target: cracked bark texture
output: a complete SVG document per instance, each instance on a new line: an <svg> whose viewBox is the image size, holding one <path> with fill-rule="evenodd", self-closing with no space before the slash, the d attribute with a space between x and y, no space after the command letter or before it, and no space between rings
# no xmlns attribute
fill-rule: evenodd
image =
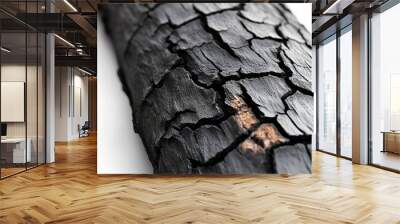
<svg viewBox="0 0 400 224"><path fill-rule="evenodd" d="M120 67L119 74L122 84L131 104L135 131L141 136L154 169L155 173L188 174L223 173L309 173L311 168L311 155L309 147L313 125L313 95L311 87L311 35L296 19L284 5L268 3L165 3L163 4L110 4L102 6L102 16L106 29L112 40Z"/></svg>

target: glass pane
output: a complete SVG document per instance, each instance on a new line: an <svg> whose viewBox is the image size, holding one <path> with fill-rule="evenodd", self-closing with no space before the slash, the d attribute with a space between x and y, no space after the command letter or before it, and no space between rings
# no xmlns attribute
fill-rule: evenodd
<svg viewBox="0 0 400 224"><path fill-rule="evenodd" d="M27 130L28 156L30 156L27 164L28 168L33 167L37 165L37 156L38 158L37 150L38 146L37 142L38 122L37 116L38 116L37 110L38 110L37 104L38 92L37 83L38 77L38 55L37 57L38 51L37 47L38 45L38 36L36 32L30 32L26 34L28 39L27 54L28 52L27 59L28 59L27 64L27 97L26 101L27 105L26 109L27 111Z"/></svg>
<svg viewBox="0 0 400 224"><path fill-rule="evenodd" d="M400 5L397 5L382 13L374 15L371 20L372 36L372 52L371 57L372 61L371 86L371 110L372 163L393 169L400 170L400 102L398 97L400 94L400 72L398 52L400 52L400 45L397 43L400 38L400 33L392 27L397 27L400 20Z"/></svg>
<svg viewBox="0 0 400 224"><path fill-rule="evenodd" d="M27 72L26 59L26 32L17 32L13 33L2 33L1 38L2 49L1 53L1 116L2 132L1 147L2 177L8 176L25 170L26 161L30 159L30 150L27 154L26 133L25 105L26 83L26 76Z"/></svg>
<svg viewBox="0 0 400 224"><path fill-rule="evenodd" d="M341 142L341 155L347 157L352 158L352 34L351 29L345 33L341 35L340 40L340 70L341 68L340 77L340 112Z"/></svg>
<svg viewBox="0 0 400 224"><path fill-rule="evenodd" d="M38 130L38 106L37 108L38 100L38 91L37 87L38 73L38 35L36 31L28 29L27 32L27 78L26 82L27 88L27 97L26 101L27 107L26 106L27 114L27 142L28 146L27 149L29 153L30 158L28 158L27 167L29 168L37 166L38 154L37 152L38 148L37 134ZM27 1L26 13L38 13L38 6L37 1ZM37 21L33 21L38 17L35 17L30 19L32 23L37 23Z"/></svg>
<svg viewBox="0 0 400 224"><path fill-rule="evenodd" d="M330 41L320 45L318 49L318 81L319 79L318 88L318 113L319 117L318 128L318 145L319 149L332 153L336 153L336 41L334 35Z"/></svg>

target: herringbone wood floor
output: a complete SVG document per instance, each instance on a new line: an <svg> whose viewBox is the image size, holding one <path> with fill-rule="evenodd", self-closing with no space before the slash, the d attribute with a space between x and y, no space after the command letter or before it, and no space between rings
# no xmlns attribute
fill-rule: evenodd
<svg viewBox="0 0 400 224"><path fill-rule="evenodd" d="M92 137L79 141L57 145L57 163L40 167L7 179L0 181L0 223L178 223L386 223L400 223L400 175L381 170L373 167L353 165L348 161L320 153L314 153L313 175L284 176L270 175L253 176L203 177L163 177L141 176L97 176L96 171L96 138Z"/></svg>

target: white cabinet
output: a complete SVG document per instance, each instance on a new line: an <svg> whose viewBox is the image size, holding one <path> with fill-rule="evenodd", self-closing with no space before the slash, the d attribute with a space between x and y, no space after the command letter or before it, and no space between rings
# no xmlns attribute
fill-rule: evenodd
<svg viewBox="0 0 400 224"><path fill-rule="evenodd" d="M12 162L15 163L20 163L31 162L32 160L32 143L31 139L27 138L26 143L24 138L11 138L7 139L3 139L1 141L2 146L3 145L7 144L9 146L7 147L12 147ZM26 151L25 150L25 144L27 144Z"/></svg>

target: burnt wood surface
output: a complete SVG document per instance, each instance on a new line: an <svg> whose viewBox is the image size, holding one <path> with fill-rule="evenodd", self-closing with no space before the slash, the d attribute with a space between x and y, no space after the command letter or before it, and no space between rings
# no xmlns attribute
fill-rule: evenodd
<svg viewBox="0 0 400 224"><path fill-rule="evenodd" d="M120 67L119 76L131 104L134 129L142 138L155 173L183 174L232 173L309 173L311 168L311 158L310 147L313 128L313 96L311 84L311 35L283 4L266 3L166 3L164 4L106 4L101 7L102 16L107 32L111 38Z"/></svg>

